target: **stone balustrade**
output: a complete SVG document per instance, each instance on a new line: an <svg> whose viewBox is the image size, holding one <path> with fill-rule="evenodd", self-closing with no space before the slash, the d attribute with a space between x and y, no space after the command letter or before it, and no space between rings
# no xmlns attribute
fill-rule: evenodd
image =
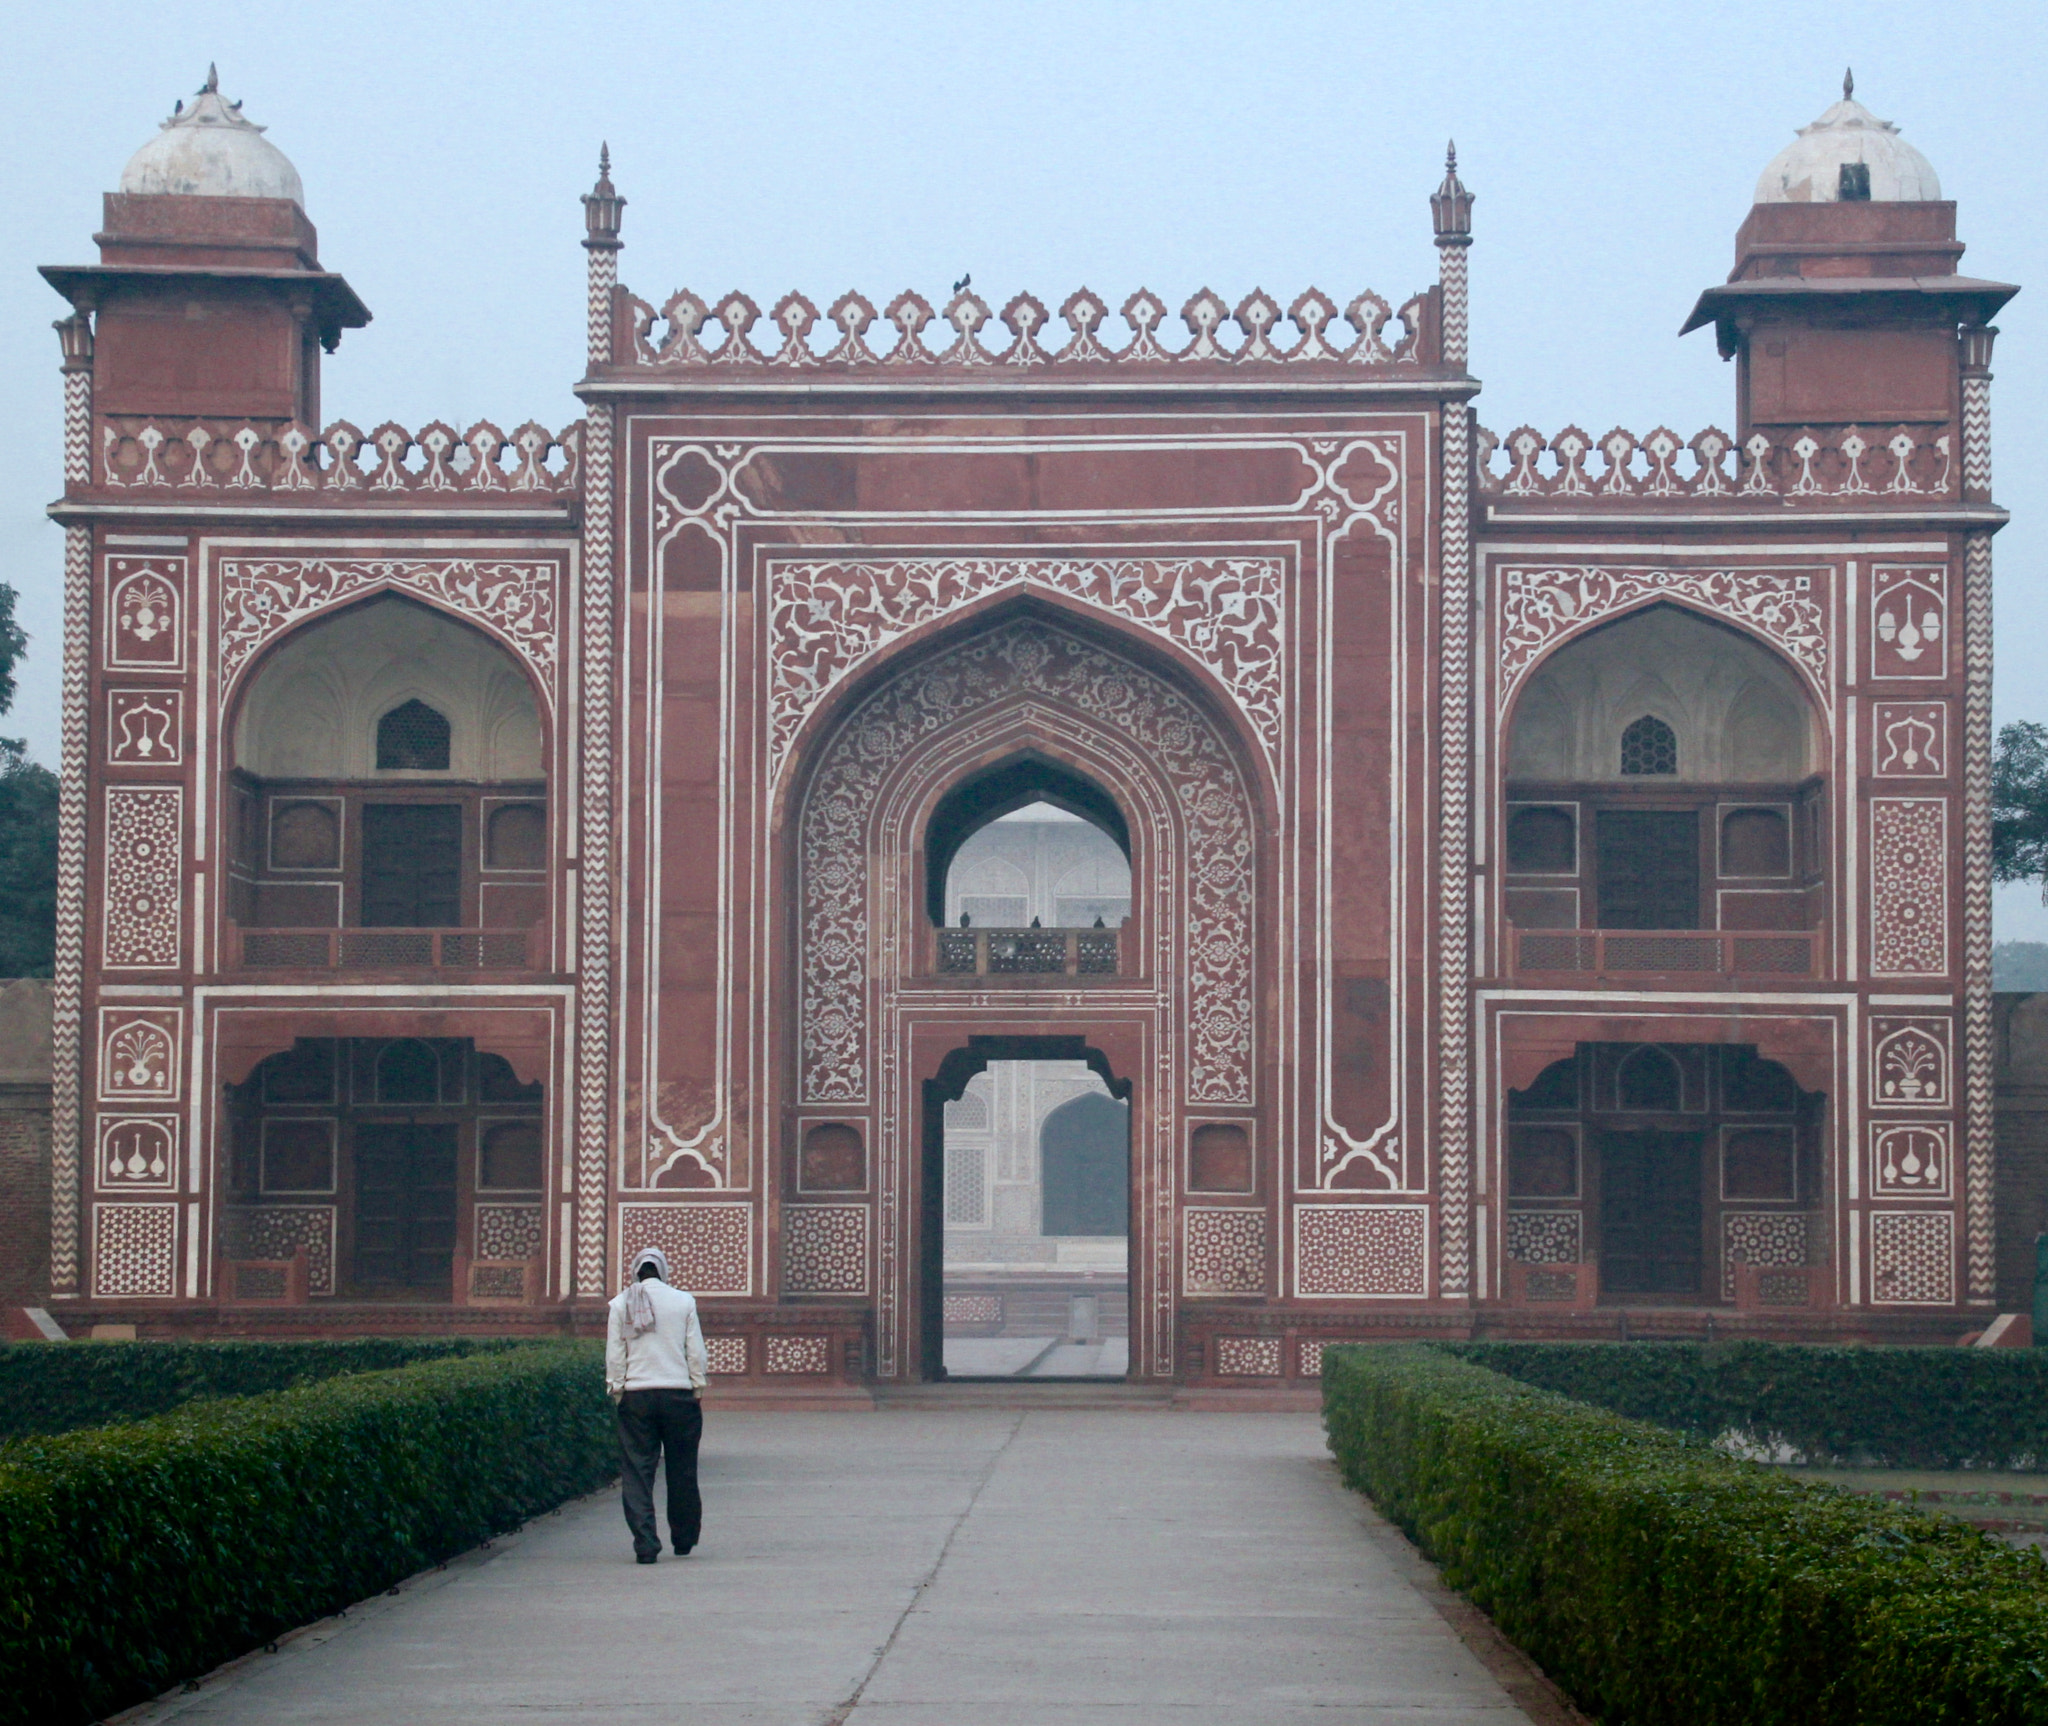
<svg viewBox="0 0 2048 1726"><path fill-rule="evenodd" d="M275 495L357 501L397 495L438 500L543 501L580 491L581 421L557 432L530 421L508 435L487 421L461 433L439 421L413 431L388 422L367 435L348 421L337 421L318 434L297 423L105 416L100 421L95 483L108 489L158 492Z"/></svg>
<svg viewBox="0 0 2048 1726"><path fill-rule="evenodd" d="M1303 292L1286 308L1261 290L1248 295L1235 307L1206 288L1188 299L1180 314L1189 334L1183 344L1167 346L1167 306L1150 291L1135 292L1120 307L1130 338L1115 346L1106 338L1109 305L1085 288L1069 296L1057 313L1068 331L1065 341L1051 342L1052 313L1034 295L1018 294L997 315L972 291L957 292L940 313L914 291L900 294L880 312L858 292L841 295L823 315L801 293L786 294L767 315L778 340L771 350L756 344L751 333L763 315L756 301L735 292L712 304L683 289L658 308L620 289L614 351L626 363L649 367L740 366L771 368L1117 366L1156 367L1198 362L1221 368L1320 362L1341 367L1436 363L1431 295L1418 293L1396 311L1376 293L1361 293L1342 308L1316 289ZM878 317L892 334L885 348L866 339ZM999 322L1009 340L991 345L986 332ZM936 320L945 338L935 346L923 333Z"/></svg>
<svg viewBox="0 0 2048 1726"><path fill-rule="evenodd" d="M1503 439L1482 427L1477 434L1477 475L1480 492L1499 499L1566 500L1583 504L1615 500L1816 501L1892 502L1956 496L1960 474L1950 433L1905 427L1755 432L1741 443L1712 426L1688 440L1661 426L1643 438L1618 427L1597 440L1572 425L1552 437L1522 426Z"/></svg>

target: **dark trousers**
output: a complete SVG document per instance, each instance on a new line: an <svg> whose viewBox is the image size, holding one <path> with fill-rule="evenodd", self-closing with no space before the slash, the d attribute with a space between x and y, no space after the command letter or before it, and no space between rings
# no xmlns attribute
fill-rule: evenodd
<svg viewBox="0 0 2048 1726"><path fill-rule="evenodd" d="M661 1544L656 1525L653 1490L657 1463L665 1453L670 1538L678 1552L695 1546L701 1530L702 1508L697 1477L697 1460L702 1428L702 1411L692 1391L666 1388L627 1390L618 1405L617 1416L621 1452L623 1509L637 1556L659 1554Z"/></svg>

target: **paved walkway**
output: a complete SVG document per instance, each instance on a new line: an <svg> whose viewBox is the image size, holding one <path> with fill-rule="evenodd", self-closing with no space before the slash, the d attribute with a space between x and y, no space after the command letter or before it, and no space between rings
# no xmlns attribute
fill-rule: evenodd
<svg viewBox="0 0 2048 1726"><path fill-rule="evenodd" d="M707 1408L705 1539L691 1559L635 1567L614 1495L599 1495L218 1675L138 1714L151 1722L405 1722L433 1726L542 1718L718 1726L1323 1726L1337 1722L1516 1723L1526 1718L1416 1584L1417 1566L1368 1508L1338 1485L1314 1416L1113 1409L922 1408L821 1415L723 1413Z"/></svg>

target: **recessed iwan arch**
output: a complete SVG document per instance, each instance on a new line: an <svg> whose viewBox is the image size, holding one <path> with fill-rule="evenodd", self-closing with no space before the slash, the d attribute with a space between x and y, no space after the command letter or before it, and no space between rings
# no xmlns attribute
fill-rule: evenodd
<svg viewBox="0 0 2048 1726"><path fill-rule="evenodd" d="M1821 750L1814 708L1794 668L1747 634L1672 604L1641 609L1572 639L1534 669L1516 701L1505 756L1510 780L1583 783L1623 779L1624 741L1630 726L1648 716L1671 728L1675 745L1675 782L1792 783L1819 769Z"/></svg>
<svg viewBox="0 0 2048 1726"><path fill-rule="evenodd" d="M532 780L544 776L541 717L528 678L507 652L478 630L433 608L390 594L306 625L280 645L256 674L235 726L235 761L264 779L349 779L441 777L481 781ZM446 768L378 771L379 722L415 700L448 721L449 736Z"/></svg>

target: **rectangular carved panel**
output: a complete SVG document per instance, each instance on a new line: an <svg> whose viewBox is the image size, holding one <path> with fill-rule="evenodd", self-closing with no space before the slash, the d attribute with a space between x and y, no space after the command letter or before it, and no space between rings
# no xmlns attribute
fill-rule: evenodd
<svg viewBox="0 0 2048 1726"><path fill-rule="evenodd" d="M1417 1204L1323 1204L1301 1207L1295 1212L1297 1293L1304 1298L1424 1298L1428 1291L1428 1207Z"/></svg>
<svg viewBox="0 0 2048 1726"><path fill-rule="evenodd" d="M1873 976L1925 976L1946 974L1948 967L1947 926L1947 802L1933 798L1873 798L1870 805L1871 852L1870 947Z"/></svg>
<svg viewBox="0 0 2048 1726"><path fill-rule="evenodd" d="M179 787L108 787L105 793L104 856L102 920L103 964L114 969L174 969L181 963L183 790Z"/></svg>
<svg viewBox="0 0 2048 1726"><path fill-rule="evenodd" d="M673 1283L698 1295L744 1295L752 1292L751 1259L752 1205L744 1201L622 1204L619 1208L621 1269L645 1246L659 1246L669 1261Z"/></svg>

